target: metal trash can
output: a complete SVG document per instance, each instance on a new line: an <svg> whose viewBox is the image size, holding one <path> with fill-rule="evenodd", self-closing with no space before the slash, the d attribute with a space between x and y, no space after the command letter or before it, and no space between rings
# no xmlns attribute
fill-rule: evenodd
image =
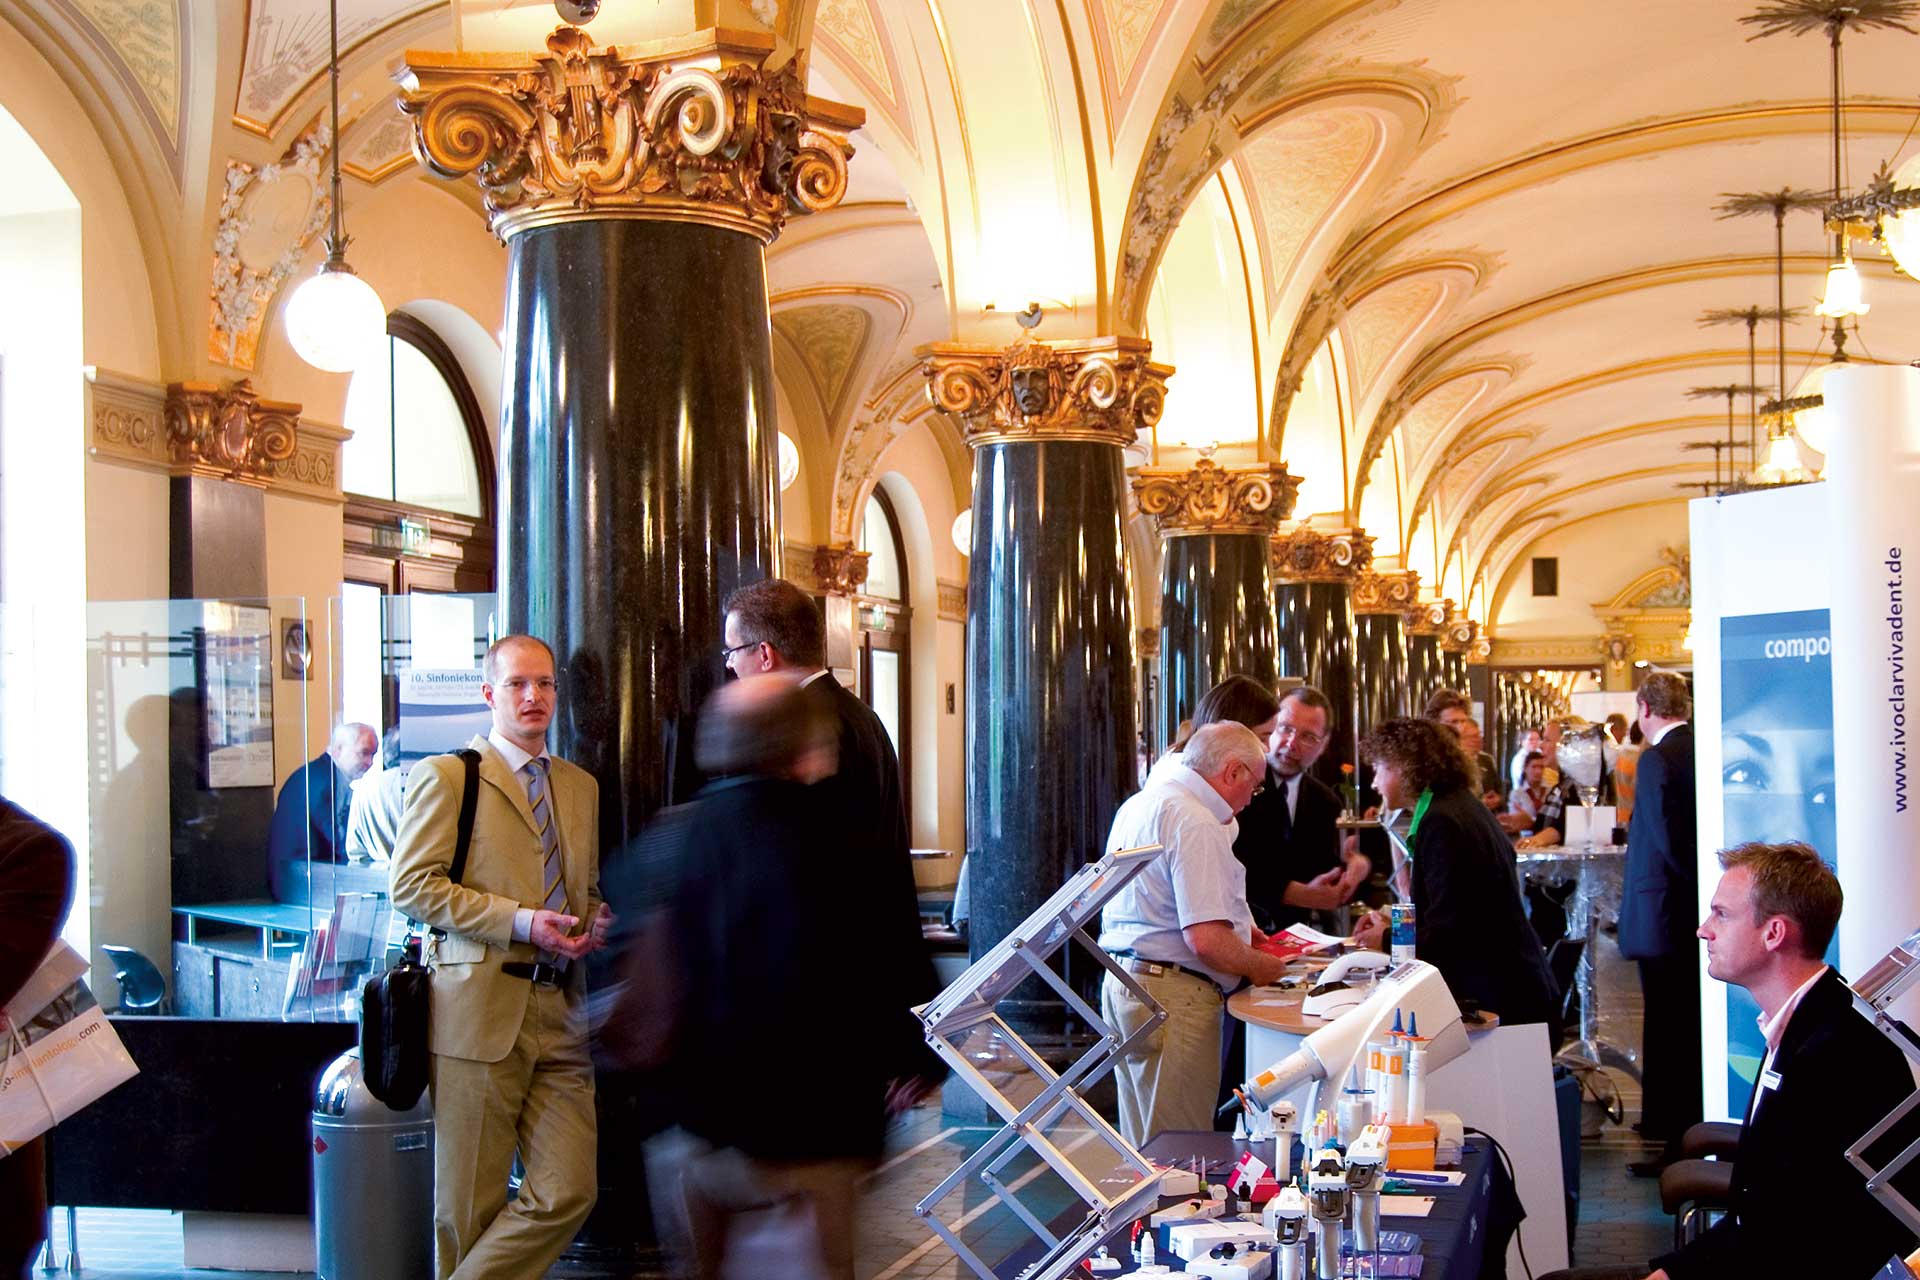
<svg viewBox="0 0 1920 1280"><path fill-rule="evenodd" d="M433 1119L427 1094L408 1112L394 1112L368 1092L362 1078L362 1064L357 1046L333 1061L322 1074L315 1091L312 1120L314 1223L319 1280L415 1280L433 1274Z"/></svg>

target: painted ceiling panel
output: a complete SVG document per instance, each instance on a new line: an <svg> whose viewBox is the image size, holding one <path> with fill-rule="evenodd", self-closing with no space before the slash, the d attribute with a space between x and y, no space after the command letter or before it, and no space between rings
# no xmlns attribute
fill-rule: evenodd
<svg viewBox="0 0 1920 1280"><path fill-rule="evenodd" d="M1335 109L1294 117L1260 133L1240 154L1241 176L1258 209L1270 304L1278 297L1299 265L1302 252L1353 183L1359 179L1379 142L1380 127L1370 114L1356 109Z"/></svg>
<svg viewBox="0 0 1920 1280"><path fill-rule="evenodd" d="M329 8L327 0L249 0L247 38L234 111L235 123L268 137L282 124L282 117L308 83L325 72L329 59ZM343 55L357 43L407 18L445 6L445 0L339 0L339 39Z"/></svg>

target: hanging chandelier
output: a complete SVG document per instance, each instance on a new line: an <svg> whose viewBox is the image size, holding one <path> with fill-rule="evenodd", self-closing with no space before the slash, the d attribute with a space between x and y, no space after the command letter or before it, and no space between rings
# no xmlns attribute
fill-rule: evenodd
<svg viewBox="0 0 1920 1280"><path fill-rule="evenodd" d="M346 263L345 250L351 238L344 231L343 192L340 166L338 0L330 0L330 91L331 225L325 241L326 257L319 270L300 285L289 298L283 313L288 340L298 355L309 364L329 372L352 372L368 357L377 353L386 335L387 313L377 293Z"/></svg>
<svg viewBox="0 0 1920 1280"><path fill-rule="evenodd" d="M1726 194L1717 208L1721 219L1768 214L1773 218L1775 229L1776 306L1765 313L1776 325L1776 397L1759 407L1760 417L1769 424L1766 458L1755 460L1747 482L1758 487L1801 482L1811 478L1801 463L1791 437L1795 413L1817 407L1819 401L1802 401L1786 397L1786 324L1803 313L1784 306L1784 224L1789 211L1822 208L1823 196L1811 190L1783 188L1774 191ZM1761 313L1756 309L1755 326Z"/></svg>

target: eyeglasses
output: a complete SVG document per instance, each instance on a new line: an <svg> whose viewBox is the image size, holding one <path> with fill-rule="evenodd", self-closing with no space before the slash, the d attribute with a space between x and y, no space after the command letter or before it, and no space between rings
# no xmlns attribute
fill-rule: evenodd
<svg viewBox="0 0 1920 1280"><path fill-rule="evenodd" d="M1273 731L1273 737L1285 741L1297 741L1308 749L1316 748L1326 740L1323 735L1302 730L1287 724L1280 724Z"/></svg>
<svg viewBox="0 0 1920 1280"><path fill-rule="evenodd" d="M723 662L729 662L734 654L741 651L758 647L763 641L756 640L732 646L723 646L722 650Z"/></svg>
<svg viewBox="0 0 1920 1280"><path fill-rule="evenodd" d="M551 677L542 677L531 679L516 677L510 677L500 682L500 687L516 698L531 688L543 694L551 694L557 689L557 681Z"/></svg>

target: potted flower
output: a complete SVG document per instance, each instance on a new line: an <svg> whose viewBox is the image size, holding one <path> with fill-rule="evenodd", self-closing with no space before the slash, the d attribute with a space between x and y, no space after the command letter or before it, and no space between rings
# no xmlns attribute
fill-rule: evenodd
<svg viewBox="0 0 1920 1280"><path fill-rule="evenodd" d="M1346 816L1351 817L1357 812L1358 806L1357 802L1358 798L1357 785L1354 780L1355 765L1351 763L1343 763L1339 766L1341 775L1340 790Z"/></svg>

